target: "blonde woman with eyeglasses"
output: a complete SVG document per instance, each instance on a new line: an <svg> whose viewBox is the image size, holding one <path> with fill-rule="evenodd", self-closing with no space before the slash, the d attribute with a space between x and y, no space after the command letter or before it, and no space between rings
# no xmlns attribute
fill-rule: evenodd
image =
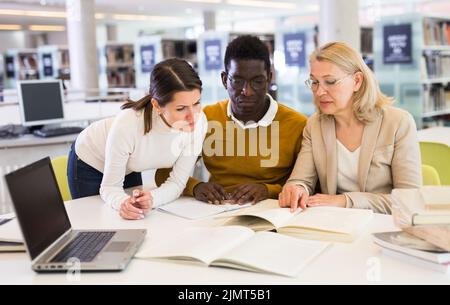
<svg viewBox="0 0 450 305"><path fill-rule="evenodd" d="M310 56L311 72L306 84L312 91L317 111L308 121L304 130L302 148L291 176L279 196L280 207L290 207L293 212L298 207L304 209L309 207L326 206L349 208L371 209L376 213L391 214L392 199L390 194L393 188L419 188L422 182L420 153L415 123L411 115L405 111L391 106L392 100L382 93L372 72L364 62L360 54L344 43L337 42L324 45Z"/></svg>

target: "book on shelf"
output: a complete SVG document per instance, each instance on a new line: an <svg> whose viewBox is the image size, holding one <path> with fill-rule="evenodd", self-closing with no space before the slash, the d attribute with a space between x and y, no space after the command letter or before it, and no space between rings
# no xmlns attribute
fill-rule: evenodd
<svg viewBox="0 0 450 305"><path fill-rule="evenodd" d="M195 198L189 197L182 197L171 203L162 206L158 208L158 210L177 216L188 219L192 220L201 219L227 212L239 209L250 207L252 203L242 204L244 205L230 204L231 203L219 205L210 204L196 200Z"/></svg>
<svg viewBox="0 0 450 305"><path fill-rule="evenodd" d="M445 46L445 41L447 45L450 45L450 22L445 22L443 23L444 43L443 43Z"/></svg>
<svg viewBox="0 0 450 305"><path fill-rule="evenodd" d="M445 46L450 45L450 21L445 21L429 18L425 18L423 24L424 42L426 46L436 46L441 45Z"/></svg>
<svg viewBox="0 0 450 305"><path fill-rule="evenodd" d="M323 242L302 240L270 232L255 232L249 228L236 226L226 226L224 227L202 227L188 228L178 235L156 242L146 242L141 246L141 250L136 254L136 258L143 259L166 259L196 263L208 266L226 267L248 271L274 274L291 277L295 277L314 259L318 256L328 247L330 243Z"/></svg>
<svg viewBox="0 0 450 305"><path fill-rule="evenodd" d="M447 199L440 196L445 196L446 192L446 187L433 188L425 187L419 189L395 189L392 191L393 205L392 209L395 223L401 228L422 225L450 225L450 209L436 209L430 208L437 201L425 203L425 194L429 194L431 191L437 193L429 196L434 196L443 200Z"/></svg>
<svg viewBox="0 0 450 305"><path fill-rule="evenodd" d="M128 64L133 65L134 55L134 47L131 45L116 45L112 46L106 46L105 49L105 54L107 62L107 65L122 64Z"/></svg>
<svg viewBox="0 0 450 305"><path fill-rule="evenodd" d="M423 61L425 61L425 75L424 79L431 79L450 78L450 51L425 51L423 54ZM420 68L423 69L423 67Z"/></svg>
<svg viewBox="0 0 450 305"><path fill-rule="evenodd" d="M360 33L361 39L361 53L366 54L372 54L373 52L373 28L361 28L361 35Z"/></svg>
<svg viewBox="0 0 450 305"><path fill-rule="evenodd" d="M109 87L130 87L134 86L135 78L135 74L133 69L131 68L117 68L119 69L109 70L107 72L107 79Z"/></svg>
<svg viewBox="0 0 450 305"><path fill-rule="evenodd" d="M257 231L267 231L274 230L279 233L305 239L342 242L353 242L365 228L372 218L374 213L370 210L350 209L331 207L316 207L303 210L298 209L295 213L291 213L290 208L279 208L277 200L270 199L261 202L251 207L241 210L226 213L218 217L230 219L224 225L232 225L245 226Z"/></svg>
<svg viewBox="0 0 450 305"><path fill-rule="evenodd" d="M424 97L423 101L424 105L424 112L439 111L446 111L446 110L450 111L450 86L445 86L445 87L441 84L434 84L424 88Z"/></svg>
<svg viewBox="0 0 450 305"><path fill-rule="evenodd" d="M65 49L59 51L59 59L60 65L62 68L66 68L70 67L70 58L69 51Z"/></svg>

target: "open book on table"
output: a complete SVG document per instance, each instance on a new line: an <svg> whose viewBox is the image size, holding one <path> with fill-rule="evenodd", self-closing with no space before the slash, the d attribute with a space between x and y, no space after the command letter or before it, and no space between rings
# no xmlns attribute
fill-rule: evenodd
<svg viewBox="0 0 450 305"><path fill-rule="evenodd" d="M246 209L227 213L218 217L226 218L230 218L224 225L234 225L245 226L257 231L275 230L279 233L301 238L327 241L350 242L354 241L372 219L374 213L370 210L349 209L330 207L319 207L309 208L303 211L299 209L295 212L291 213L289 208L280 208L276 200L269 199L261 202L256 205Z"/></svg>
<svg viewBox="0 0 450 305"><path fill-rule="evenodd" d="M189 228L179 235L157 243L145 244L135 256L141 259L166 259L199 262L209 266L227 267L249 271L268 273L286 276L295 277L312 260L325 250L329 243L314 241L306 241L270 232L256 232L245 227L230 226L222 227L199 227Z"/></svg>
<svg viewBox="0 0 450 305"><path fill-rule="evenodd" d="M159 207L159 210L177 216L192 220L200 219L239 209L245 208L251 206L251 203L246 204L242 205L232 204L215 205L196 200L195 198L189 197L182 197L168 204Z"/></svg>

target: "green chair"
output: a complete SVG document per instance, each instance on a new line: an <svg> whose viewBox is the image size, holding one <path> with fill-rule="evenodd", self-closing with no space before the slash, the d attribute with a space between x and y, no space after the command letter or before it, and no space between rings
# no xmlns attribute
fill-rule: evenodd
<svg viewBox="0 0 450 305"><path fill-rule="evenodd" d="M427 142L420 142L420 146L421 154L422 164L431 166L436 170L439 176L442 185L450 185L450 146L441 143Z"/></svg>
<svg viewBox="0 0 450 305"><path fill-rule="evenodd" d="M63 157L59 157L52 159L52 165L60 191L64 201L68 201L72 200L69 188L68 182L67 171L68 157L66 156L61 156Z"/></svg>
<svg viewBox="0 0 450 305"><path fill-rule="evenodd" d="M424 187L426 185L430 185L437 186L441 185L439 175L435 168L431 166L427 165L422 165L422 169L423 183Z"/></svg>

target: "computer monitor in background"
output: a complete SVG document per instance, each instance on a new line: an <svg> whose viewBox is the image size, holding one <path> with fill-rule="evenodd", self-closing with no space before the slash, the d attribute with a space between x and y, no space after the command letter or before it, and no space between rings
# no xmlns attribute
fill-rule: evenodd
<svg viewBox="0 0 450 305"><path fill-rule="evenodd" d="M64 97L62 82L61 80L34 80L30 81L20 81L18 84L18 93L21 118L23 126L42 126L46 124L52 124L61 123L64 119L63 101Z"/></svg>

